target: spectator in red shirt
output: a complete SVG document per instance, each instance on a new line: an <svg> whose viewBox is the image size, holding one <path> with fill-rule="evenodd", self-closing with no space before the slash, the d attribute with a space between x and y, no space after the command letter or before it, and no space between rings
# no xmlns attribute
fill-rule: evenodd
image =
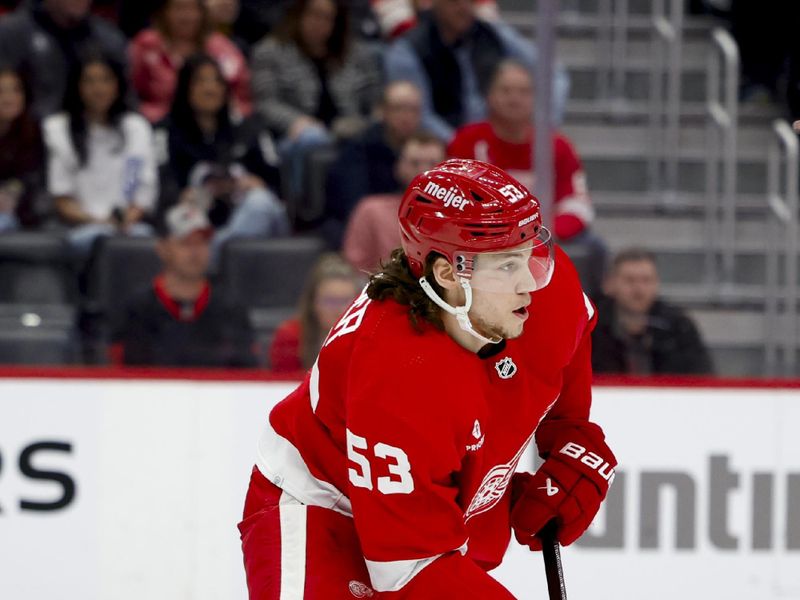
<svg viewBox="0 0 800 600"><path fill-rule="evenodd" d="M532 148L534 139L533 122L534 93L532 77L525 66L513 60L506 60L498 66L489 89L487 99L489 120L470 124L459 129L448 148L448 153L451 157L476 159L492 163L508 172L527 187L533 190ZM555 176L555 235L561 241L569 240L586 229L592 221L594 213L586 188L585 176L579 159L569 140L562 134L556 133L553 138L553 145Z"/></svg>
<svg viewBox="0 0 800 600"><path fill-rule="evenodd" d="M348 223L343 246L343 254L350 264L360 271L371 272L377 268L381 259L388 259L392 251L400 246L400 236L397 221L398 211L403 194L398 192L389 194L378 194L367 196L358 203ZM431 169L444 160L446 156L444 143L437 137L428 133L421 132L413 134L405 141L395 165L395 175L404 190L418 174Z"/></svg>
<svg viewBox="0 0 800 600"><path fill-rule="evenodd" d="M534 96L533 79L526 66L512 59L507 59L499 64L493 75L487 96L488 120L467 125L458 130L447 151L450 157L476 159L492 163L506 171L531 190L535 179L535 167L532 163L533 147L535 136L533 126ZM592 296L600 291L607 253L606 244L589 230L594 212L587 190L585 174L576 151L566 136L556 131L553 136L554 193L555 237L571 255L570 247L582 257L578 262L584 289Z"/></svg>
<svg viewBox="0 0 800 600"><path fill-rule="evenodd" d="M129 48L133 83L141 101L140 110L153 124L163 118L169 110L177 82L177 74L186 59L197 52L204 52L212 56L218 63L225 79L232 91L233 109L241 116L248 116L252 111L250 84L250 73L246 60L241 52L232 41L220 33L211 31L206 5L203 0L166 0L154 17L155 26L141 31L132 41Z"/></svg>
<svg viewBox="0 0 800 600"><path fill-rule="evenodd" d="M358 293L363 282L353 268L336 253L327 253L319 259L309 277L300 299L297 316L283 323L276 332L269 350L269 363L274 372L297 372L311 367L329 331Z"/></svg>

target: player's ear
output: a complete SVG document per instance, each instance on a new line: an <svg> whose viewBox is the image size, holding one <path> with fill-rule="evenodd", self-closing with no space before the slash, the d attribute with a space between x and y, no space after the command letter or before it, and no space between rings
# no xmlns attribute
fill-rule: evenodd
<svg viewBox="0 0 800 600"><path fill-rule="evenodd" d="M432 267L432 274L435 280L443 289L448 290L458 289L460 285L456 277L455 271L450 263L443 257L439 257L435 261Z"/></svg>

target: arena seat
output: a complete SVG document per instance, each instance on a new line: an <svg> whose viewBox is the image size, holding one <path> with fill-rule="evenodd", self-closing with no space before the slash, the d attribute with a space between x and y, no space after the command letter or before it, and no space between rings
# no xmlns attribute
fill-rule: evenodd
<svg viewBox="0 0 800 600"><path fill-rule="evenodd" d="M19 324L15 326L0 326L0 364L15 365L65 365L75 363L78 355L74 327L66 327L32 326Z"/></svg>
<svg viewBox="0 0 800 600"><path fill-rule="evenodd" d="M93 261L89 269L87 288L87 310L92 313L112 316L123 308L130 297L138 290L146 286L161 271L161 264L155 249L156 238L148 237L131 237L120 236L104 238L99 241Z"/></svg>
<svg viewBox="0 0 800 600"><path fill-rule="evenodd" d="M0 235L0 303L52 305L74 303L77 298L77 288L75 276L70 266L68 249L65 241L60 234L47 232L13 232Z"/></svg>
<svg viewBox="0 0 800 600"><path fill-rule="evenodd" d="M269 360L269 350L276 331L283 322L290 318L297 312L293 306L292 308L254 308L249 311L249 315L255 334L256 341L261 351L261 365L267 368L271 366Z"/></svg>
<svg viewBox="0 0 800 600"><path fill-rule="evenodd" d="M290 237L271 239L238 239L228 242L222 252L219 286L229 300L249 308L294 308L305 283L308 274L319 256L325 249L324 241L315 237Z"/></svg>

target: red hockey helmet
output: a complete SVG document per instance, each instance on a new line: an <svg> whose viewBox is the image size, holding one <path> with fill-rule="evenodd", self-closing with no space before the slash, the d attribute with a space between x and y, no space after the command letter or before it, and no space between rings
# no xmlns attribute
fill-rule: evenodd
<svg viewBox="0 0 800 600"><path fill-rule="evenodd" d="M414 275L419 278L423 273L425 261L431 252L442 254L451 262L462 277L471 278L475 255L500 252L524 246L531 249L531 272L535 281L534 289L539 289L548 283L552 272L552 248L550 234L542 224L538 200L518 181L497 167L477 160L450 159L417 176L408 187L400 205L399 218L402 246Z"/></svg>

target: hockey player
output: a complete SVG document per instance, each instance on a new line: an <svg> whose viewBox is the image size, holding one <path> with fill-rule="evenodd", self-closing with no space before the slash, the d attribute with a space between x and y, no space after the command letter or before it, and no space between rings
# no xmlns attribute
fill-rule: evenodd
<svg viewBox="0 0 800 600"><path fill-rule="evenodd" d="M407 189L399 210L402 244L330 332L311 371L300 386L272 410L262 436L240 526L250 599L348 599L357 598L494 600L514 597L486 572L500 564L513 531L519 542L539 550L537 532L553 518L559 523L558 539L565 546L579 537L592 521L613 479L616 462L599 427L588 420L591 400L590 333L596 318L566 254L551 245L550 233L541 224L538 201L514 179L495 167L474 160L449 160L418 176ZM534 434L543 463L534 475L514 472Z"/></svg>

